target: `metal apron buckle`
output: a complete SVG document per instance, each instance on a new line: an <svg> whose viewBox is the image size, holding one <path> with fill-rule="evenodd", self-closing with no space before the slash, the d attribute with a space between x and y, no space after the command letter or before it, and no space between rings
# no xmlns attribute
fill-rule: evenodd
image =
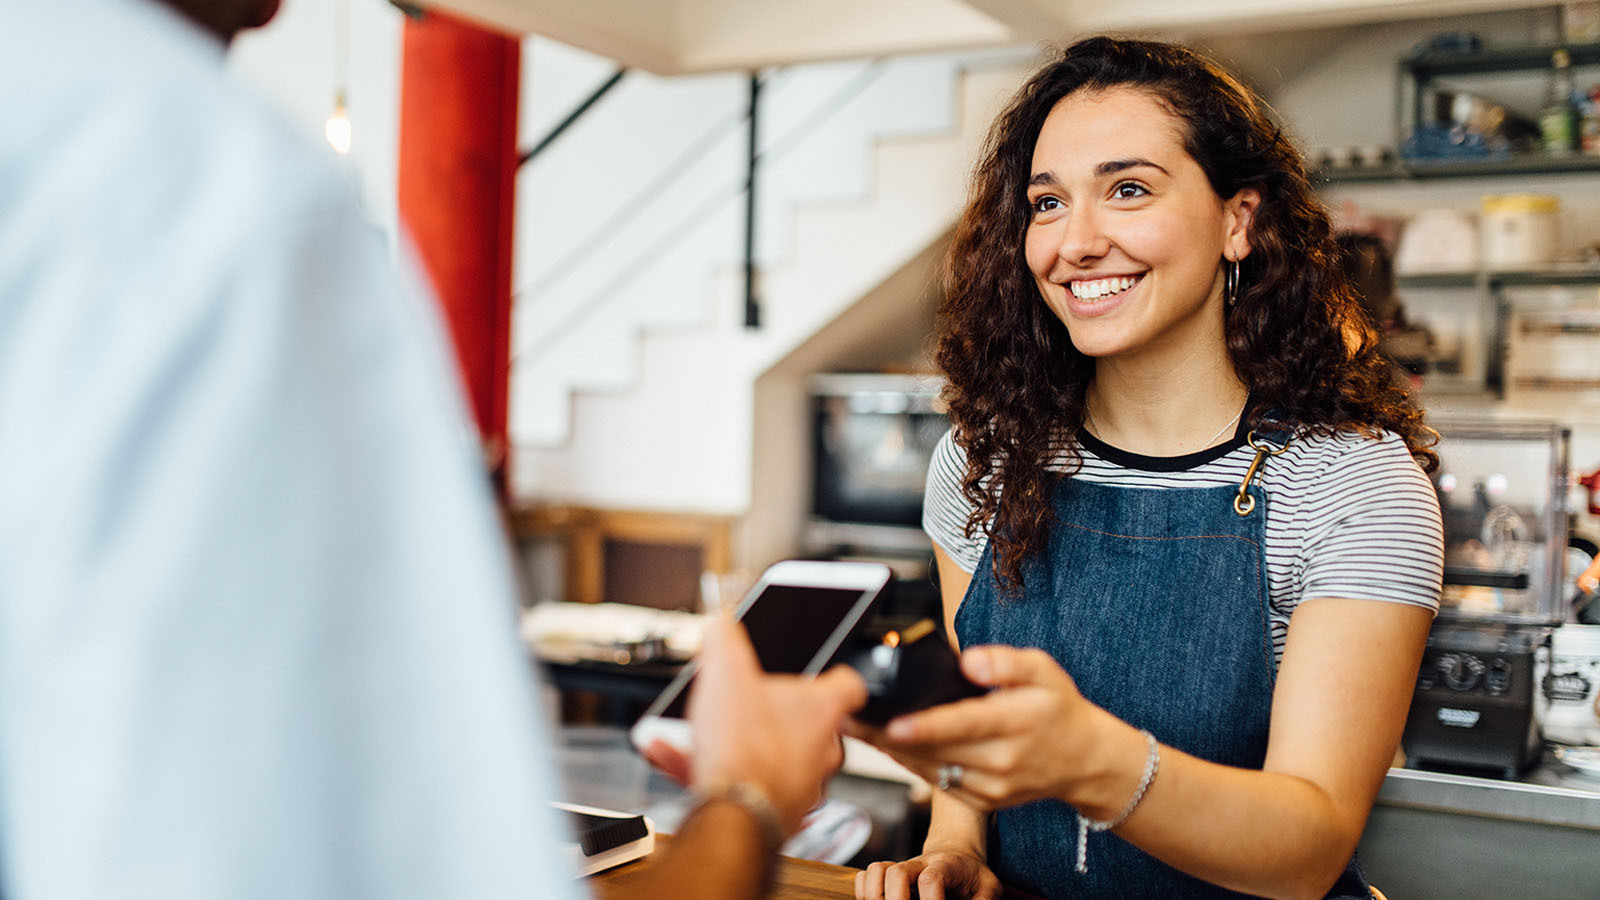
<svg viewBox="0 0 1600 900"><path fill-rule="evenodd" d="M1240 516L1248 516L1256 507L1256 498L1247 490L1256 477L1266 457L1280 455L1288 449L1290 439L1286 435L1281 446L1276 446L1269 441L1258 442L1256 432L1253 428L1247 435L1247 444L1255 450L1255 455L1240 485L1233 502L1233 509Z"/></svg>

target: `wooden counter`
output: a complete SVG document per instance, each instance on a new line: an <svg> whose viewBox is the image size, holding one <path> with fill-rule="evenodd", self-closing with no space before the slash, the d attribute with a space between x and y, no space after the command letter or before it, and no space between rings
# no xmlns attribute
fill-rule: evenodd
<svg viewBox="0 0 1600 900"><path fill-rule="evenodd" d="M855 869L824 863L783 857L780 861L774 889L770 897L774 900L853 900ZM649 867L653 858L661 854L671 841L671 835L657 834L654 854L648 857L595 875L590 879L597 895L603 895L605 886L624 884Z"/></svg>
<svg viewBox="0 0 1600 900"><path fill-rule="evenodd" d="M859 870L853 868L812 861L783 857L779 863L773 891L769 896L772 900L854 900L854 876ZM651 856L595 875L590 880L599 895L604 887L622 885L649 867L653 858L662 852L672 839L669 834L657 834L655 851ZM1038 900L1031 895L1008 890L1003 896L1009 900Z"/></svg>

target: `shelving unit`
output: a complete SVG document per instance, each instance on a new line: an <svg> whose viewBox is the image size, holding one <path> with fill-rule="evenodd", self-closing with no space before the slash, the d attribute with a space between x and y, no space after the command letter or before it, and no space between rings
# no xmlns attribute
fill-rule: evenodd
<svg viewBox="0 0 1600 900"><path fill-rule="evenodd" d="M1497 397L1504 397L1507 382L1506 369L1511 331L1512 305L1504 292L1509 287L1571 287L1600 286L1600 266L1573 265L1525 270L1453 272L1402 275L1395 278L1398 289L1469 289L1491 300L1491 322L1483 386ZM1539 378L1518 386L1569 389L1593 389L1600 384L1557 378ZM1600 331L1579 330L1571 333L1600 335Z"/></svg>
<svg viewBox="0 0 1600 900"><path fill-rule="evenodd" d="M1443 75L1483 75L1495 72L1525 72L1536 69L1550 69L1550 54L1566 49L1573 59L1573 66L1600 66L1600 43L1548 43L1534 46L1501 46L1470 53L1424 53L1402 59L1399 68L1422 86Z"/></svg>
<svg viewBox="0 0 1600 900"><path fill-rule="evenodd" d="M1399 276L1396 286L1401 290L1458 290L1472 293L1481 303L1482 389L1499 398L1506 394L1513 308L1506 291L1513 288L1600 286L1600 265L1559 264L1529 270L1432 273ZM1394 110L1397 136L1411 134L1418 123L1432 119L1425 112L1433 92L1445 86L1440 81L1455 76L1477 77L1508 73L1542 73L1551 70L1554 51L1566 48L1574 69L1600 67L1600 43L1562 43L1485 49L1477 52L1431 52L1399 59ZM1473 158L1426 160L1394 159L1378 166L1352 166L1324 169L1313 174L1319 186L1362 183L1441 183L1463 179L1493 179L1507 182L1553 175L1580 178L1600 191L1600 155L1528 153ZM1478 367L1474 366L1471 381L1476 384ZM1516 191L1515 183L1500 190Z"/></svg>
<svg viewBox="0 0 1600 900"><path fill-rule="evenodd" d="M1425 86L1434 79L1443 76L1465 74L1479 74L1546 69L1550 67L1552 54L1559 49L1569 50L1572 66L1600 65L1600 43L1562 43L1556 44L1501 48L1488 48L1475 52L1435 52L1403 58L1400 62L1400 68L1421 86Z"/></svg>
<svg viewBox="0 0 1600 900"><path fill-rule="evenodd" d="M1551 68L1551 58L1556 49L1567 49L1574 69L1600 66L1600 43L1572 43L1488 49L1473 53L1431 53L1400 59L1395 110L1397 135L1409 134L1424 118L1424 101L1437 79L1454 75L1489 75L1500 73L1545 71ZM1571 173L1600 174L1600 157L1580 154L1553 155L1538 152L1498 156L1420 161L1400 159L1373 166L1343 166L1315 171L1313 179L1322 184L1423 180L1427 179L1520 177Z"/></svg>
<svg viewBox="0 0 1600 900"><path fill-rule="evenodd" d="M1521 154L1499 159L1453 160L1430 162L1400 161L1369 167L1354 166L1320 169L1312 176L1317 183L1408 181L1435 179L1522 177L1558 174L1600 174L1600 156L1576 154L1569 156L1553 156L1542 154Z"/></svg>
<svg viewBox="0 0 1600 900"><path fill-rule="evenodd" d="M1600 65L1600 43L1557 43L1552 44L1485 49L1472 53L1449 52L1428 53L1402 58L1399 63L1401 78L1397 79L1397 134L1407 134L1425 119L1424 104L1438 79L1453 76L1475 76L1523 72L1549 72L1552 68L1552 58L1557 50L1567 50L1573 69ZM1452 168L1460 165L1462 175L1513 174L1518 168L1529 168L1524 174L1584 170L1581 162L1572 163L1575 168L1562 168L1569 161L1583 159L1582 155L1570 156L1534 154L1508 160L1480 159L1426 163L1409 162L1408 169L1422 172L1436 165ZM1405 119L1407 84L1410 88L1410 121ZM1489 167L1477 172L1468 171L1480 166Z"/></svg>
<svg viewBox="0 0 1600 900"><path fill-rule="evenodd" d="M1531 286L1577 286L1600 285L1600 266L1573 265L1530 270L1483 271L1467 272L1446 272L1402 275L1397 277L1397 287L1423 288L1480 287L1496 290L1506 287Z"/></svg>

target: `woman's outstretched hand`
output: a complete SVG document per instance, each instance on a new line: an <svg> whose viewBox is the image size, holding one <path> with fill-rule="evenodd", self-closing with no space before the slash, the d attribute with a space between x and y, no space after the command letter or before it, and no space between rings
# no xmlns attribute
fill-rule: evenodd
<svg viewBox="0 0 1600 900"><path fill-rule="evenodd" d="M1043 650L998 646L970 648L962 656L962 669L973 682L996 689L985 696L954 702L896 718L880 729L852 721L848 733L874 744L931 783L939 784L941 768L945 770L948 794L979 810L990 810L1044 798L1065 799L1073 786L1086 774L1082 762L1092 739L1086 726L1096 714L1109 716L1082 697L1071 677ZM959 767L959 778L951 780L949 767Z"/></svg>
<svg viewBox="0 0 1600 900"><path fill-rule="evenodd" d="M998 900L1002 892L1001 883L978 854L973 852L934 850L900 863L874 862L855 876L855 895L858 900L909 900L914 895L922 900Z"/></svg>

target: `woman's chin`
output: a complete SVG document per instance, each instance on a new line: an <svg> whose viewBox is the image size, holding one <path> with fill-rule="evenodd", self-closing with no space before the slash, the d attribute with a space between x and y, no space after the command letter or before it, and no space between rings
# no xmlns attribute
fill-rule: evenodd
<svg viewBox="0 0 1600 900"><path fill-rule="evenodd" d="M1075 328L1069 325L1068 332L1075 349L1083 355L1097 360L1111 358L1127 354L1135 349L1132 343L1120 334L1106 334L1106 329L1089 327Z"/></svg>

